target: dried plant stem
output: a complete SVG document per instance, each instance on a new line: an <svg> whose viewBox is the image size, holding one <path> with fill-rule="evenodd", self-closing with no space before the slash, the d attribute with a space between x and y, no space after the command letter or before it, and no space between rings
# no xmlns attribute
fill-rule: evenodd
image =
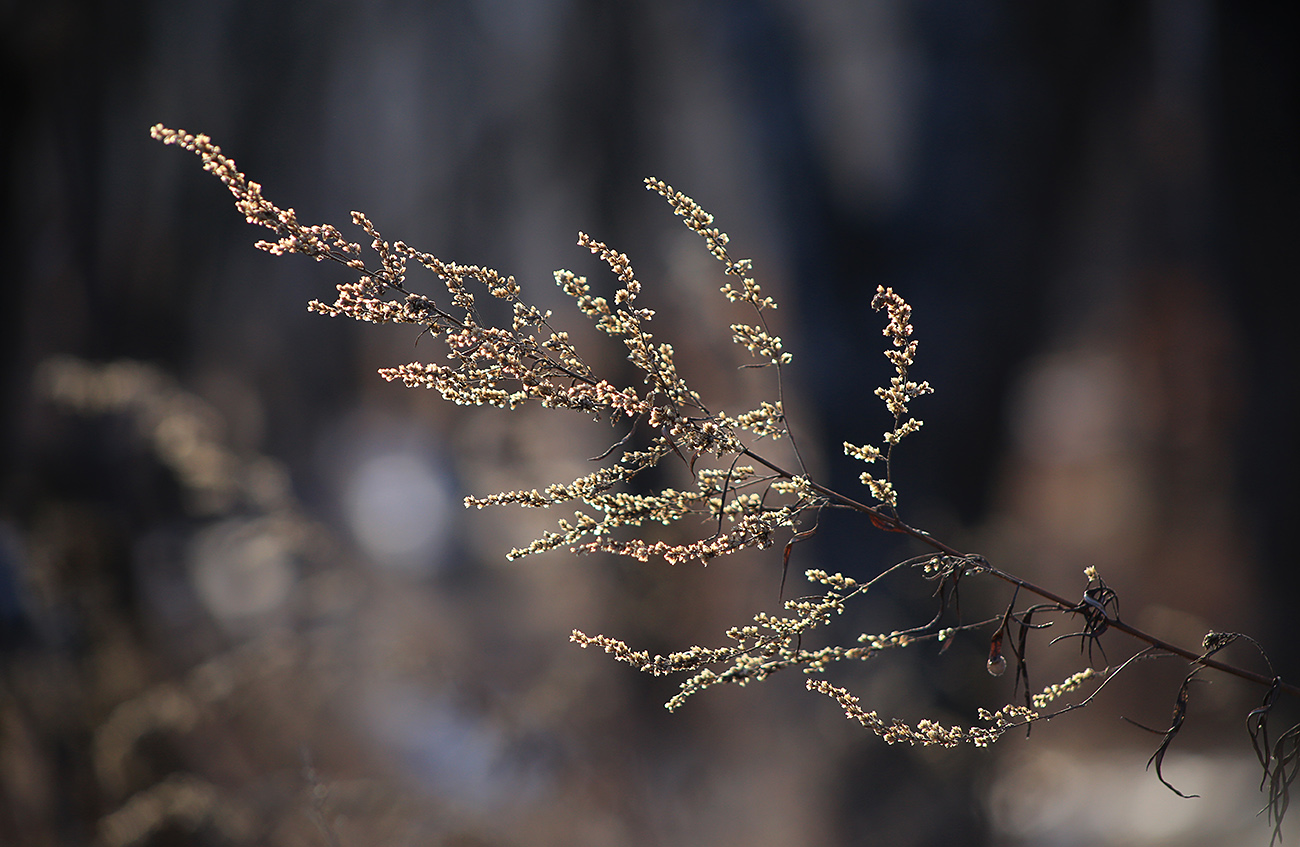
<svg viewBox="0 0 1300 847"><path fill-rule="evenodd" d="M876 527L910 536L943 554L963 559L968 555L923 531L910 526L883 508L866 504L810 480L809 487L841 506L867 515ZM1109 626L1157 649L1168 652L1209 668L1267 687L1275 684L1276 679L1204 656L1204 651L1198 652L1175 645L1108 614L1104 620ZM1079 605L1056 593L1030 581L982 562L981 571L1067 609ZM741 453L766 467L782 478L791 479L796 475L747 448ZM1278 689L1300 698L1300 686L1278 681Z"/></svg>
<svg viewBox="0 0 1300 847"><path fill-rule="evenodd" d="M598 331L622 340L642 384L618 387L599 377L546 312L521 300L518 283L492 269L446 262L399 241L388 243L363 213L353 212L353 222L369 237L380 264L367 265L360 249L332 225L304 226L293 210L274 206L208 137L155 126L153 137L191 151L228 187L248 222L272 230L278 239L256 244L273 255L295 253L342 264L360 279L338 285L335 303L310 302L311 311L374 323L407 323L442 341L449 364L417 362L379 370L383 378L434 390L453 403L514 409L529 403L644 429L648 444L624 437L595 459L602 466L572 482L466 498L465 506L585 507L526 547L510 551L510 559L562 548L578 553L604 552L645 561L703 562L744 549L767 549L786 535L781 589L794 544L815 534L822 508L843 508L865 515L876 529L908 535L936 552L887 567L866 583L817 569L804 571L819 592L783 601L781 613L758 612L749 623L727 629L725 647L693 647L667 655L651 655L610 636L572 631L571 640L583 647L597 647L648 674L690 674L666 707L674 710L693 694L720 683L745 685L794 666L811 675L806 687L834 699L847 715L891 743L988 746L1009 729L1084 707L1093 696L1046 716L1041 706L1101 675L1090 661L1104 634L1115 629L1147 645L1114 673L1145 656L1182 657L1193 666L1178 694L1174 718L1152 760L1161 781L1160 762L1183 724L1191 680L1206 667L1269 689L1247 722L1268 790L1276 839L1300 765L1300 726L1290 728L1270 748L1267 723L1278 691L1300 697L1300 687L1211 658L1241 634L1210 632L1198 652L1177 646L1120 620L1117 593L1090 566L1081 598L1073 601L945 543L901 520L892 473L895 446L924 425L910 413L910 402L934 390L909 375L917 353L909 304L893 290L879 285L870 306L888 314L886 356L895 368L889 383L874 390L894 421L879 444L842 444L846 455L884 471L859 475L875 504L860 501L811 479L786 416L782 366L792 360L766 316L778 306L753 277L753 263L728 252L728 237L697 202L658 179L646 180L725 268L724 298L751 311L750 323L731 323L732 340L755 360L744 367L773 368L777 398L734 417L710 410L677 369L672 344L656 341L649 327L656 313L636 302L642 287L628 257L583 232L577 241L610 268L619 280L611 298L596 295L585 277L560 269L554 280ZM986 669L997 677L1009 667L1004 647L1016 658L1015 689L1023 682L1024 704L979 713L982 725L945 727L926 719L912 726L861 707L855 694L816 677L836 662L867 660L884 650L935 639L947 647L953 634L995 623ZM937 585L938 613L926 624L897 632L859 635L855 643L806 648L805 635L822 628L883 577L914 566ZM1052 615L1068 617L1082 626L1051 641L1078 638L1089 650L1087 667L1036 695L1030 692L1026 637ZM966 576L991 576L1016 587L1004 613L981 623L940 628L950 604L960 613L958 583ZM637 494L625 489L635 476L674 456L687 465L695 487ZM669 525L688 517L714 528L710 535L685 544L647 539L641 529L651 523ZM446 290L445 307L405 284L411 262L432 273ZM506 326L483 323L470 283L509 306L512 317ZM797 472L755 451L752 444L786 438ZM1017 610L1021 590L1047 601Z"/></svg>

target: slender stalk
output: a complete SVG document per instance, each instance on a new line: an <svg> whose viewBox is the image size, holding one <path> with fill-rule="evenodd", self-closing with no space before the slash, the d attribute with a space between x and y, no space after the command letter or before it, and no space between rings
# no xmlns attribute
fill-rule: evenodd
<svg viewBox="0 0 1300 847"><path fill-rule="evenodd" d="M867 515L875 525L885 530L897 532L910 536L944 554L964 559L968 555L923 531L910 526L894 515L880 508L863 503L810 480L808 486L833 502L850 509ZM1261 685L1270 686L1275 682L1272 678L1204 656L1200 653L1172 644L1125 622L1118 618L1106 615L1107 625L1155 648L1177 655L1195 663ZM982 571L1058 605L1064 610L1075 608L1077 604L1037 584L991 566L982 565ZM792 479L794 474L748 449L743 449L743 454L766 467L783 478ZM1300 687L1282 681L1278 688L1300 698Z"/></svg>

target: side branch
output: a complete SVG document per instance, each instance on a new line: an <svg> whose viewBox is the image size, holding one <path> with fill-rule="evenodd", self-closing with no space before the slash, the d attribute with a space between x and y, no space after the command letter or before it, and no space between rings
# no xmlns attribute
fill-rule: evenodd
<svg viewBox="0 0 1300 847"><path fill-rule="evenodd" d="M1106 613L1104 620L1107 625L1155 648L1179 656L1197 664L1267 687L1277 684L1279 689L1300 698L1300 686L1278 681L1273 678L1207 657L1203 654L1170 643ZM910 526L889 511L879 507L866 504L810 480L807 486L834 503L866 515L877 528L908 535L946 555L967 560L972 557L923 531ZM1058 605L1063 610L1075 609L1079 605L1042 586L994 567L979 557L979 570ZM786 479L794 479L794 474L746 448L741 453L766 467L774 473Z"/></svg>

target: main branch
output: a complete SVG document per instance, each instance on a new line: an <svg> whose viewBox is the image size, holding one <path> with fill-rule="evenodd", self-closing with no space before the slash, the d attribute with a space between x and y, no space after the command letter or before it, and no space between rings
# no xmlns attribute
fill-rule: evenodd
<svg viewBox="0 0 1300 847"><path fill-rule="evenodd" d="M961 559L969 559L970 555L904 522L894 514L880 507L868 505L813 481L808 481L809 487L836 504L867 515L874 525L882 529L910 536L943 554ZM1207 657L1203 654L1175 645L1123 621L1117 617L1105 614L1105 622L1110 628L1123 632L1152 647L1177 655L1197 664L1267 687L1276 683L1273 678ZM990 565L980 557L979 570L1057 605L1064 611L1079 608L1081 604L1075 603L1044 587ZM747 448L741 453L784 478L794 479L793 473ZM1277 687L1291 695L1300 697L1300 687L1281 681Z"/></svg>

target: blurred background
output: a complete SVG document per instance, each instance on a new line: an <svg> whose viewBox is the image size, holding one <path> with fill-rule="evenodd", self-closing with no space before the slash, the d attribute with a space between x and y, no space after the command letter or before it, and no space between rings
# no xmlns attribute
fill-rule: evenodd
<svg viewBox="0 0 1300 847"><path fill-rule="evenodd" d="M149 139L152 123L210 134L279 205L344 228L351 209L364 210L384 234L447 259L511 272L616 383L630 376L615 347L586 334L550 279L567 267L612 290L611 277L574 241L579 228L629 254L686 377L712 406L735 414L773 396L767 372L737 370L719 267L640 179L662 177L710 209L780 305L778 330L793 353L786 406L810 465L831 485L853 494L861 468L839 454L841 441L876 442L891 422L871 390L890 376L870 297L884 283L914 304L919 377L938 392L914 404L926 427L902 446L894 466L906 520L1069 597L1093 564L1117 592L1125 619L1193 649L1208 629L1250 633L1289 680L1300 674L1295 614L1296 335L1286 292L1295 286L1297 61L1281 4L1201 2L592 2L588 0L51 2L3 5L5 307L0 313L0 845L927 845L1221 845L1266 842L1258 772L1243 723L1264 692L1223 678L1193 688L1186 728L1165 759L1164 776L1195 800L1176 798L1144 767L1159 740L1119 717L1164 729L1186 664L1154 661L1117 679L1092 706L983 751L890 749L791 676L741 690L714 689L666 714L675 686L566 643L573 627L656 652L722 643L722 630L779 605L780 549L699 568L555 554L508 564L503 554L554 524L555 513L463 510L462 497L573 479L623 433L562 415L461 408L381 380L375 369L438 355L409 328L350 325L305 311L346 279L339 268L264 254L225 191L190 155ZM1011 676L987 676L985 635L972 635L943 654L920 646L833 675L884 716L962 723L1014 699ZM863 578L920 551L853 518L829 513L791 562ZM836 624L839 638L921 624L933 614L930 586L904 575ZM1042 639L1031 658L1036 690L1079 668L1078 650ZM1010 598L1003 585L965 584L962 615L999 614ZM1116 634L1096 664L1119 663L1139 647ZM1257 652L1234 645L1224 658L1267 672Z"/></svg>

